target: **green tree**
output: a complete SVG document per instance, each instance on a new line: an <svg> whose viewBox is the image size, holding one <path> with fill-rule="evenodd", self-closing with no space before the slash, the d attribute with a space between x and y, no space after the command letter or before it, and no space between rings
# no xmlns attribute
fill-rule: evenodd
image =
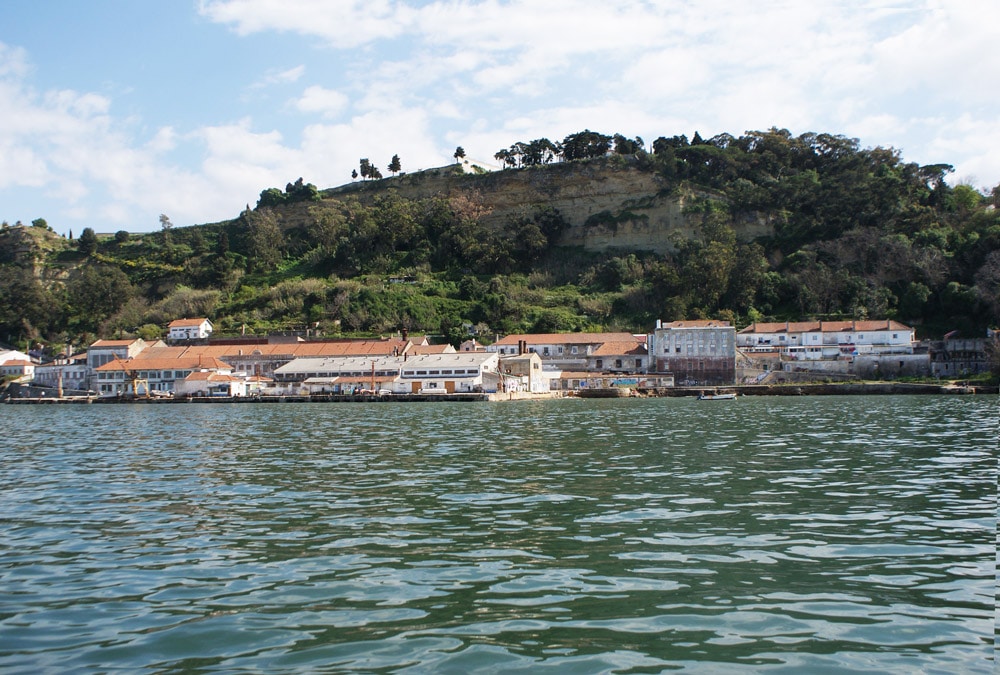
<svg viewBox="0 0 1000 675"><path fill-rule="evenodd" d="M244 214L246 233L246 250L251 272L268 272L274 270L283 257L283 248L284 239L273 212L265 209Z"/></svg>
<svg viewBox="0 0 1000 675"><path fill-rule="evenodd" d="M563 141L561 146L563 159L567 161L591 158L602 157L606 155L611 145L612 137L588 130L568 135Z"/></svg>
<svg viewBox="0 0 1000 675"><path fill-rule="evenodd" d="M401 168L401 163L398 154L394 154L392 157L387 169L394 175L400 172Z"/></svg>
<svg viewBox="0 0 1000 675"><path fill-rule="evenodd" d="M466 152L462 146L458 146L455 151L453 155L456 161L457 162L461 162L466 156Z"/></svg>
<svg viewBox="0 0 1000 675"><path fill-rule="evenodd" d="M101 324L126 304L134 294L135 290L125 273L116 267L105 265L86 264L71 274L66 284L68 307L71 323L79 329L95 332L99 330Z"/></svg>
<svg viewBox="0 0 1000 675"><path fill-rule="evenodd" d="M98 241L94 230L87 226L81 233L77 241L78 249L87 256L91 256L96 253Z"/></svg>
<svg viewBox="0 0 1000 675"><path fill-rule="evenodd" d="M38 218L32 221L32 226L38 228L45 229L49 229L47 222L44 218Z"/></svg>

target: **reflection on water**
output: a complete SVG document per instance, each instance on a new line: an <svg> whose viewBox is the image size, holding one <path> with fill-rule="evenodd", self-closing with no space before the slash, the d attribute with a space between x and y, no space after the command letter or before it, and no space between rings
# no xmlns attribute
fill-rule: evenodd
<svg viewBox="0 0 1000 675"><path fill-rule="evenodd" d="M31 407L5 406L0 412L8 440L0 456L0 671L96 672L105 670L307 672L658 672L677 668L708 672L743 670L988 673L993 660L997 418L995 397L854 397L699 402L692 399L524 402L500 404L324 404Z"/></svg>

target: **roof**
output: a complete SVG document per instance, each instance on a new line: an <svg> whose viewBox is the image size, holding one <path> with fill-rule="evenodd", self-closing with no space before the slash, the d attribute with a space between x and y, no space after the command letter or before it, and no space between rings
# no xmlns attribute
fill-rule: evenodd
<svg viewBox="0 0 1000 675"><path fill-rule="evenodd" d="M304 380L304 384L370 384L374 381L377 384L393 383L398 378L394 376L358 377L356 376L339 376L337 377L320 377L308 378Z"/></svg>
<svg viewBox="0 0 1000 675"><path fill-rule="evenodd" d="M212 356L189 356L191 357L168 358L135 358L126 360L116 359L95 369L100 372L117 371L150 370L185 370L189 369L220 370L230 370L234 368L229 364Z"/></svg>
<svg viewBox="0 0 1000 675"><path fill-rule="evenodd" d="M141 340L139 337L134 339L110 340L98 340L90 345L90 349L99 348L104 348L125 347L130 346Z"/></svg>
<svg viewBox="0 0 1000 675"><path fill-rule="evenodd" d="M407 351L408 355L428 354L456 353L456 351L452 345L448 344L444 344L442 345L413 345Z"/></svg>
<svg viewBox="0 0 1000 675"><path fill-rule="evenodd" d="M498 359L498 354L486 352L455 352L457 353L420 355L408 358L402 365L405 370L412 373L413 369L424 368L453 369L457 367L479 367L492 360Z"/></svg>
<svg viewBox="0 0 1000 675"><path fill-rule="evenodd" d="M184 318L182 319L178 319L173 321L168 324L168 328L199 327L204 323L207 322L211 325L211 321L206 318Z"/></svg>
<svg viewBox="0 0 1000 675"><path fill-rule="evenodd" d="M593 344L609 342L638 342L642 339L625 331L615 333L567 333L545 334L523 334L509 335L497 341L494 345L517 346L518 342L525 341L531 344Z"/></svg>
<svg viewBox="0 0 1000 675"><path fill-rule="evenodd" d="M34 364L30 361L25 360L21 359L11 359L0 364L0 366L19 366L23 367L28 366L33 366Z"/></svg>
<svg viewBox="0 0 1000 675"><path fill-rule="evenodd" d="M769 323L754 323L738 332L742 334L774 333L835 332L869 332L890 330L905 331L913 331L911 327L893 320L887 319L885 320L838 321L773 322Z"/></svg>
<svg viewBox="0 0 1000 675"><path fill-rule="evenodd" d="M395 354L402 354L411 343L393 338L382 340L348 341L326 342L305 342L266 344L216 344L149 348L137 355L136 359L157 358L179 358L189 356L209 356L221 359L249 359L253 357L289 361L295 358L310 357L355 356L389 356Z"/></svg>
<svg viewBox="0 0 1000 675"><path fill-rule="evenodd" d="M701 328L721 328L732 327L729 321L719 320L683 320L666 323L661 323L660 327L666 329Z"/></svg>
<svg viewBox="0 0 1000 675"><path fill-rule="evenodd" d="M278 374L305 373L340 372L344 371L370 373L372 369L383 371L387 370L398 371L403 362L403 357L383 356L376 358L361 356L340 356L338 357L298 357L274 370Z"/></svg>
<svg viewBox="0 0 1000 675"><path fill-rule="evenodd" d="M197 381L214 382L226 382L241 381L241 378L231 375L213 372L208 372L196 371L185 377L185 381L193 382Z"/></svg>
<svg viewBox="0 0 1000 675"><path fill-rule="evenodd" d="M647 355L647 350L645 344L641 344L634 341L628 342L615 341L603 343L591 353L591 356L617 356L626 355L630 356Z"/></svg>

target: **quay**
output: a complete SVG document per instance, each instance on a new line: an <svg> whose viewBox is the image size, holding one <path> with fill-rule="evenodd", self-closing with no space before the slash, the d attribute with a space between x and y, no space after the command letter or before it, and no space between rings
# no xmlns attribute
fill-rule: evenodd
<svg viewBox="0 0 1000 675"><path fill-rule="evenodd" d="M5 400L7 404L22 405L94 404L99 405L128 404L165 404L208 403L212 404L295 403L389 402L398 403L429 402L476 402L549 399L563 397L562 393L552 392L534 394L526 392L494 393L484 392L480 393L402 394L323 394L301 395L266 395L239 397L218 396L140 397L123 396L119 397L76 396L58 397L11 397Z"/></svg>
<svg viewBox="0 0 1000 675"><path fill-rule="evenodd" d="M571 397L588 398L625 398L692 397L731 392L741 397L754 396L893 395L987 395L1000 393L1000 387L993 385L982 385L882 382L848 383L835 383L713 386L709 387L675 387L651 389L624 389L613 391L603 390L583 396L579 391L569 392L555 391L543 393L516 392L504 393L492 392L464 393L354 394L266 395L239 397L215 396L145 397L50 396L10 397L5 399L6 404L25 405L92 404L147 404L224 403L241 404L264 403L335 403L358 402L364 403L463 402L489 402L523 400L547 400Z"/></svg>

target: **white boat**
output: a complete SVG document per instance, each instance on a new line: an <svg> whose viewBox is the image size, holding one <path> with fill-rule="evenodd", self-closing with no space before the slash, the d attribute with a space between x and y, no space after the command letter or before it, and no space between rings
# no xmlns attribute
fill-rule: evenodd
<svg viewBox="0 0 1000 675"><path fill-rule="evenodd" d="M715 394L703 394L699 395L698 400L732 400L737 398L737 393L717 393Z"/></svg>

